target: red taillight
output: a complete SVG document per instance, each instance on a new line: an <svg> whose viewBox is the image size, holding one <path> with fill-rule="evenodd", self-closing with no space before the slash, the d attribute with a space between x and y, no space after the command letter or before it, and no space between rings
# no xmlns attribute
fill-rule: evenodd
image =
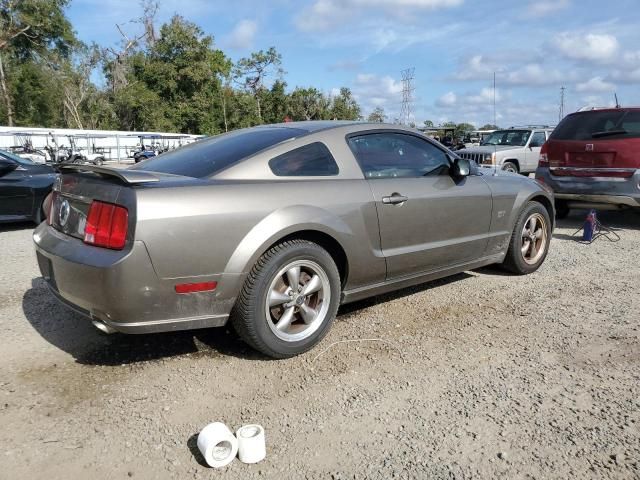
<svg viewBox="0 0 640 480"><path fill-rule="evenodd" d="M92 245L114 249L122 249L125 244L128 227L128 212L126 208L120 206L98 201L93 201L90 207L86 222L84 233L84 242Z"/></svg>
<svg viewBox="0 0 640 480"><path fill-rule="evenodd" d="M538 167L549 167L548 152L548 144L549 143L545 142L542 147L540 153Z"/></svg>
<svg viewBox="0 0 640 480"><path fill-rule="evenodd" d="M179 284L175 285L175 289L176 293L180 294L184 294L198 292L215 290L217 286L217 282L212 281L210 282L204 282L183 284Z"/></svg>

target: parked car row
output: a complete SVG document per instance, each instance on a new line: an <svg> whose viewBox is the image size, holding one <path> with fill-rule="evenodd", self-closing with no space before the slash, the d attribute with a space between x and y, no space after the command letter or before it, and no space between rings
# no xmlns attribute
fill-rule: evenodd
<svg viewBox="0 0 640 480"><path fill-rule="evenodd" d="M339 305L488 264L499 264L519 275L537 270L546 258L557 212L562 217L574 206L640 207L640 160L635 151L640 142L640 109L615 109L580 112L567 116L554 131L547 127L516 127L491 133L480 149L465 149L457 154L415 130L394 125L341 122L304 122L261 126L212 137L149 159L121 171L92 165L61 165L57 177L53 170L5 153L0 154L0 220L32 219L37 222L49 216L33 233L41 275L58 298L90 318L104 332L142 333L221 326L230 322L248 344L269 356L281 358L302 353L317 344L328 331ZM517 174L536 170L536 180Z"/></svg>

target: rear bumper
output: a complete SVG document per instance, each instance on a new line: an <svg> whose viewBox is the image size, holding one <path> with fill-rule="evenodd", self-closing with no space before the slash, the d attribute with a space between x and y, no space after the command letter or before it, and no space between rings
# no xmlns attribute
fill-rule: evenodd
<svg viewBox="0 0 640 480"><path fill-rule="evenodd" d="M173 279L162 279L157 276L144 243L137 240L129 252L108 250L86 245L82 241L63 234L43 223L34 231L34 239L40 271L55 296L73 309L118 331L125 333L147 333L221 326L225 324L235 300L238 286L242 281L239 275L218 275ZM214 291L177 295L174 286L179 283L193 283L214 280L219 284Z"/></svg>
<svg viewBox="0 0 640 480"><path fill-rule="evenodd" d="M536 178L553 189L556 200L563 200L570 203L593 205L613 206L621 208L628 207L636 208L640 207L640 169L636 171L631 177L625 178L590 177L576 177L552 175L549 169L539 167L536 172Z"/></svg>

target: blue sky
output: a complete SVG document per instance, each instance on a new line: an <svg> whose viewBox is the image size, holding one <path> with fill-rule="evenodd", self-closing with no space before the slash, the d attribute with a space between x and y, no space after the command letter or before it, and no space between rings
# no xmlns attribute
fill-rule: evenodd
<svg viewBox="0 0 640 480"><path fill-rule="evenodd" d="M482 125L493 121L493 71L497 78L497 116L499 125L538 123L557 124L561 85L566 87L566 112L573 111L585 105L610 105L615 91L623 105L640 104L640 0L354 0L235 0L231 2L200 0L160 0L159 22L165 21L177 12L197 24L234 60L273 45L282 55L288 86L314 86L328 93L341 86L350 86L367 115L376 106L383 107L391 120L399 115L402 95L401 69L415 67L414 117L417 124L429 118L437 124L448 120ZM72 0L68 13L80 38L87 42L95 41L103 45L115 44L120 39L115 23L123 24L141 13L136 0ZM127 32L135 32L137 25L130 23L122 26Z"/></svg>

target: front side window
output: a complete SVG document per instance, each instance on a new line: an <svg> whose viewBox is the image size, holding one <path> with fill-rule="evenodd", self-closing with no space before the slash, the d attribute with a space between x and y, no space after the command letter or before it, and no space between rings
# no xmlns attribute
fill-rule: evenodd
<svg viewBox="0 0 640 480"><path fill-rule="evenodd" d="M339 169L331 153L323 143L317 142L294 149L274 158L269 161L269 166L273 173L278 176L331 176L339 174Z"/></svg>
<svg viewBox="0 0 640 480"><path fill-rule="evenodd" d="M542 147L546 140L546 137L544 132L535 132L533 135L529 144L530 147Z"/></svg>
<svg viewBox="0 0 640 480"><path fill-rule="evenodd" d="M449 172L450 165L448 157L444 151L424 139L408 134L384 132L385 133L374 133L351 137L348 140L349 145L367 178L412 177L419 177L445 174Z"/></svg>

